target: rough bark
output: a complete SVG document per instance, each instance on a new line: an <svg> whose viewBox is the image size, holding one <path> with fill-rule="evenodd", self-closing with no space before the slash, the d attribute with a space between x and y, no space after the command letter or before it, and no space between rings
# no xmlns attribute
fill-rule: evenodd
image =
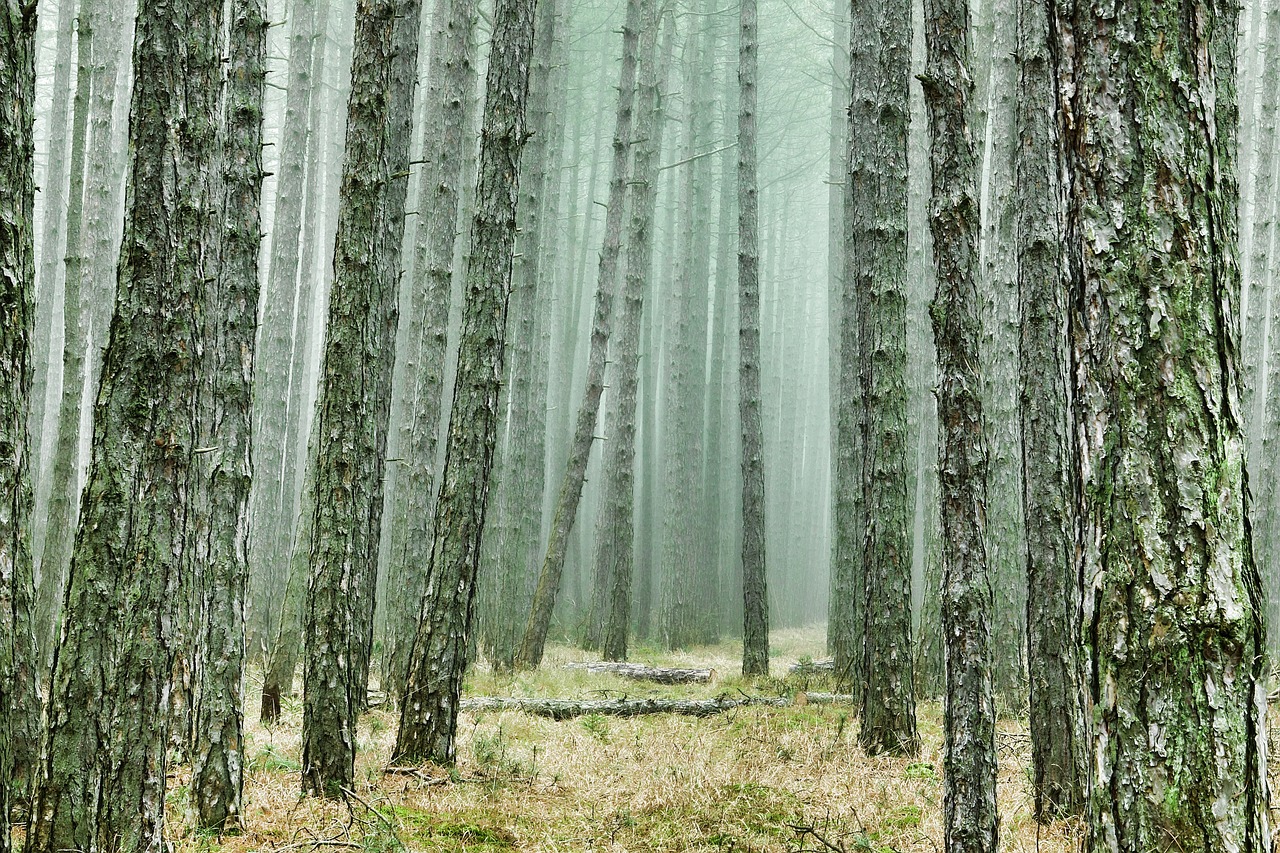
<svg viewBox="0 0 1280 853"><path fill-rule="evenodd" d="M760 372L760 298L759 275L756 105L758 68L757 17L756 0L741 0L739 18L739 53L738 74L739 90L737 188L738 195L739 405L742 434L742 544L744 620L743 675L767 675L769 670L767 574L766 570L764 446L761 412Z"/></svg>
<svg viewBox="0 0 1280 853"><path fill-rule="evenodd" d="M558 720L564 720L587 715L599 715L631 717L662 713L704 717L744 707L772 707L776 708L799 707L809 704L852 704L856 698L847 694L815 693L798 693L794 699L782 697L745 696L741 698L719 697L711 699L658 699L654 698L632 699L580 700L492 697L475 697L461 700L460 711L470 713L492 713L506 711L517 711Z"/></svg>
<svg viewBox="0 0 1280 853"><path fill-rule="evenodd" d="M140 3L134 52L135 84L131 113L128 200L116 306L98 392L91 463L69 575L63 637L54 662L47 730L26 849L46 853L63 850L162 851L171 672L180 628L175 624L186 571L186 513L196 436L193 425L204 335L202 305L215 258L201 248L214 227L222 20L222 4L146 2Z"/></svg>
<svg viewBox="0 0 1280 853"><path fill-rule="evenodd" d="M496 7L486 82L476 198L465 283L457 375L451 411L441 491L435 510L435 532L417 635L413 643L394 756L414 761L452 762L462 679L469 659L477 573L497 427L518 196L521 152L526 139L525 116L529 85L529 65L533 47L535 4L532 0L499 0Z"/></svg>
<svg viewBox="0 0 1280 853"><path fill-rule="evenodd" d="M574 428L564 475L559 485L550 534L530 612L515 659L517 668L535 668L540 663L558 592L594 440L601 395L603 391L607 349L612 323L612 312L629 176L629 162L633 141L632 131L640 18L639 0L628 0L622 38L622 58L619 81L617 114L612 145L612 169L606 213L604 239L600 255L584 392Z"/></svg>
<svg viewBox="0 0 1280 853"><path fill-rule="evenodd" d="M1237 4L1148 2L1113 8L1079 0L1060 4L1055 39L1066 109L1064 137L1069 184L1068 239L1074 282L1071 295L1082 489L1084 620L1094 725L1089 849L1119 851L1193 847L1202 851L1260 851L1268 848L1265 714L1266 694L1263 605L1251 541L1239 395L1235 145Z"/></svg>
<svg viewBox="0 0 1280 853"><path fill-rule="evenodd" d="M309 579L304 614L305 635L302 775L304 792L333 797L353 784L357 718L364 705L371 645L386 438L388 428L394 344L420 17L420 0L361 0L357 6L343 174L320 394L316 418L317 447Z"/></svg>
<svg viewBox="0 0 1280 853"><path fill-rule="evenodd" d="M1080 567L1075 546L1079 495L1070 412L1070 357L1067 334L1070 276L1064 249L1066 200L1062 182L1056 68L1049 48L1050 22L1046 5L1038 0L1020 0L1018 7L1018 56L1020 63L1017 116L1016 182L1018 278L1021 323L1020 378L1024 517L1036 520L1026 528L1025 556L1031 736L1036 818L1043 821L1084 813L1088 787L1088 737L1080 632Z"/></svg>
<svg viewBox="0 0 1280 853"><path fill-rule="evenodd" d="M966 0L924 0L927 58L923 82L932 138L930 162L932 180L931 227L938 288L931 310L938 360L939 471L943 566L941 607L946 667L944 770L945 853L994 853L997 844L995 720L990 649L993 594L985 542L987 460L979 368L980 304L978 289L978 216L976 190L976 162L966 116L973 83L969 78L968 9Z"/></svg>
<svg viewBox="0 0 1280 853"><path fill-rule="evenodd" d="M844 281L857 303L854 315L859 337L856 364L845 361L841 374L841 397L856 395L845 387L857 382L862 411L861 482L844 485L862 489L865 524L853 532L861 540L862 616L859 680L863 701L859 740L867 754L886 752L914 755L920 742L916 731L911 636L911 559L908 511L907 408L907 262L908 146L911 14L910 0L883 0L875 4L854 4L851 19L850 76L851 86L848 182L852 196L847 247L849 262Z"/></svg>
<svg viewBox="0 0 1280 853"><path fill-rule="evenodd" d="M653 667L635 663L609 662L567 663L564 668L585 670L593 674L614 674L634 680L647 681L664 684L704 683L710 681L714 674L713 669Z"/></svg>
<svg viewBox="0 0 1280 853"><path fill-rule="evenodd" d="M31 348L34 278L34 207L35 9L10 0L0 7L0 101L8 105L0 114L0 853L11 850L10 809L25 800L36 755L31 722L38 722L39 702L36 696L36 650L32 633L33 577L27 534L31 507L29 418L32 378Z"/></svg>
<svg viewBox="0 0 1280 853"><path fill-rule="evenodd" d="M198 444L194 464L193 498L197 505L193 547L197 627L195 639L190 788L198 828L232 832L240 826L244 768L242 692L245 646L245 595L248 572L248 540L254 364L259 296L258 260L261 242L262 130L267 25L264 0L233 0L229 7L229 48L223 116L222 203L219 224L219 269L207 296L205 365L197 418Z"/></svg>

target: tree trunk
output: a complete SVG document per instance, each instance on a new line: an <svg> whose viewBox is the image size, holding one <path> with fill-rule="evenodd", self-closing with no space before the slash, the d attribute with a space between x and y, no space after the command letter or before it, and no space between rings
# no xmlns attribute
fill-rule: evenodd
<svg viewBox="0 0 1280 853"><path fill-rule="evenodd" d="M739 89L737 188L738 192L739 384L742 437L742 477L744 637L743 674L747 676L769 674L767 573L766 568L764 451L760 386L760 324L756 126L757 84L757 0L740 0L738 85Z"/></svg>
<svg viewBox="0 0 1280 853"><path fill-rule="evenodd" d="M487 76L475 213L472 223L457 371L441 489L435 512L435 532L419 626L412 650L394 756L412 761L452 762L462 679L467 665L473 618L475 585L496 435L505 339L505 320L510 290L521 151L526 138L525 114L529 85L529 65L533 48L535 4L532 0L497 0Z"/></svg>
<svg viewBox="0 0 1280 853"><path fill-rule="evenodd" d="M976 163L966 117L970 95L967 0L924 0L927 60L923 82L932 137L931 153L932 199L930 220L937 277L937 293L931 311L938 358L939 469L943 580L941 607L946 666L944 828L946 853L994 853L997 847L995 718L990 649L993 591L985 544L985 516L987 465L978 352L981 325L978 286Z"/></svg>
<svg viewBox="0 0 1280 853"><path fill-rule="evenodd" d="M860 680L863 702L859 739L866 753L915 754L920 743L916 732L911 636L911 559L908 514L907 417L907 258L908 146L911 14L910 0L885 0L872 4L854 4L851 19L850 79L851 83L849 184L852 198L845 286L854 293L858 364L844 362L841 377L843 399L845 385L859 382L862 413L862 491L866 525L853 530L862 545L861 565L865 598L859 609L863 617Z"/></svg>
<svg viewBox="0 0 1280 853"><path fill-rule="evenodd" d="M1071 295L1082 489L1084 618L1094 723L1090 850L1118 851L1181 848L1208 852L1268 850L1263 602L1247 519L1248 498L1239 405L1235 149L1237 4L1210 2L1105 8L1079 0L1060 6L1054 54L1073 58L1059 68L1066 101L1065 146L1070 192L1067 227L1074 283Z"/></svg>
<svg viewBox="0 0 1280 853"><path fill-rule="evenodd" d="M1057 81L1049 49L1050 21L1041 0L1018 0L1018 52L1021 69L1017 95L1016 185L1018 276L1021 322L1020 375L1024 517L1036 520L1026 528L1027 619L1031 733L1036 818L1043 821L1084 813L1089 781L1086 710L1080 640L1080 568L1075 549L1079 493L1070 416L1070 357L1067 333L1067 306L1071 282L1064 249L1066 198L1062 183Z"/></svg>
<svg viewBox="0 0 1280 853"><path fill-rule="evenodd" d="M357 717L364 708L370 655L394 343L420 16L420 0L360 0L357 7L344 165L321 390L316 423L317 447L310 553L310 571L305 608L304 704L302 774L304 792L332 797L353 784Z"/></svg>
<svg viewBox="0 0 1280 853"><path fill-rule="evenodd" d="M8 106L0 114L0 461L0 680L0 853L11 850L10 809L26 800L37 755L35 737L41 708L36 689L37 656L32 630L33 579L27 532L31 508L29 414L31 406L34 263L34 212L35 8L10 1L0 8L0 89Z"/></svg>
<svg viewBox="0 0 1280 853"><path fill-rule="evenodd" d="M162 852L171 669L178 639L176 621L188 556L186 514L197 437L192 428L201 365L198 354L206 349L200 312L214 259L202 247L217 227L215 198L222 36L222 5L142 2L139 6L130 142L132 158L118 297L98 393L91 465L69 575L64 634L53 671L48 724L26 849L46 853L67 849Z"/></svg>

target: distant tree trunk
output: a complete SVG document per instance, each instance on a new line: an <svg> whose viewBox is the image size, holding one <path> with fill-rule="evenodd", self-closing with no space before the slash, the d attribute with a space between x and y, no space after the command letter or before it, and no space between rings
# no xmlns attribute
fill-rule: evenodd
<svg viewBox="0 0 1280 853"><path fill-rule="evenodd" d="M742 475L744 634L743 675L767 675L769 670L768 629L768 603L766 582L764 450L760 390L760 328L756 122L757 86L757 19L756 0L741 0L739 22L738 205L739 209L738 228L739 342L740 413L742 430Z"/></svg>
<svg viewBox="0 0 1280 853"><path fill-rule="evenodd" d="M98 392L91 465L69 575L64 632L53 672L47 731L26 850L50 853L66 849L162 852L171 668L178 640L178 593L186 589L187 509L196 439L192 426L205 341L200 310L215 259L202 248L216 228L216 176L222 36L222 4L141 2L134 51L135 80L130 136L132 157L118 297Z"/></svg>
<svg viewBox="0 0 1280 853"><path fill-rule="evenodd" d="M970 94L967 0L924 0L927 59L923 83L932 137L931 152L932 198L930 221L937 278L937 293L931 309L938 360L939 468L943 579L941 609L946 661L944 776L945 853L993 853L997 848L995 717L990 648L993 591L984 538L987 467L978 354L980 327L976 162L966 117Z"/></svg>
<svg viewBox="0 0 1280 853"><path fill-rule="evenodd" d="M1239 406L1236 139L1236 3L1160 3L1112 8L1077 0L1059 6L1053 53L1072 57L1059 68L1065 108L1064 138L1070 195L1066 225L1074 280L1072 318L1082 481L1084 636L1091 655L1094 779L1088 848L1097 851L1172 849L1263 851L1271 845L1267 826L1265 633L1259 575L1252 552Z"/></svg>
<svg viewBox="0 0 1280 853"><path fill-rule="evenodd" d="M862 711L859 740L868 755L883 752L914 754L920 745L916 729L911 637L911 558L908 513L907 417L907 263L908 144L911 16L910 0L884 0L871 4L854 4L851 20L850 78L851 82L849 184L852 194L848 249L850 261L844 282L857 303L858 361L842 363L841 387L859 381L862 416L862 483L865 528L857 526L851 538L862 541L863 613L860 676Z"/></svg>
<svg viewBox="0 0 1280 853"><path fill-rule="evenodd" d="M632 129L636 74L639 16L639 0L628 0L622 37L623 44L618 97L618 109L614 132L612 174L606 214L604 243L601 250L587 366L586 387L575 425L565 473L559 487L550 535L531 609L515 659L516 667L535 669L541 660L581 495L595 434L597 417L603 386L621 239L624 208L629 177L629 160L633 138Z"/></svg>
<svg viewBox="0 0 1280 853"><path fill-rule="evenodd" d="M393 757L410 761L452 762L462 680L468 661L476 579L496 436L505 340L505 319L510 291L521 152L526 138L525 118L536 5L535 0L497 0L487 76L475 213L472 223L457 371L440 496L436 508L435 532L418 631L414 641Z"/></svg>
<svg viewBox="0 0 1280 853"><path fill-rule="evenodd" d="M657 43L660 13L654 0L643 0L640 13L633 194L628 224L626 266L616 347L614 388L610 402L611 440L605 445L605 484L596 537L595 574L609 578L606 599L593 603L596 608L607 613L602 632L603 658L609 661L626 661L632 599L631 591L635 549L634 512L637 396L639 381L641 323L646 288L651 284L653 263L653 231L657 193L657 160L662 148L663 125L662 90L666 71L657 69Z"/></svg>
<svg viewBox="0 0 1280 853"><path fill-rule="evenodd" d="M31 338L33 321L34 259L34 211L35 9L9 0L0 11L0 97L7 107L0 111L0 853L11 850L10 809L25 803L37 754L34 737L38 732L40 704L36 691L37 655L32 633L33 577L27 534L31 508L29 415L32 378Z"/></svg>
<svg viewBox="0 0 1280 853"><path fill-rule="evenodd" d="M303 790L331 798L353 783L357 717L365 704L370 654L395 332L420 16L420 0L360 0L357 7L344 165L321 390L316 419L317 444L309 578L304 620Z"/></svg>
<svg viewBox="0 0 1280 853"><path fill-rule="evenodd" d="M220 831L237 830L241 821L244 766L242 692L245 644L244 599L247 580L248 505L251 477L252 394L259 294L258 261L261 241L262 129L267 25L264 0L233 0L229 7L229 57L224 104L223 182L218 275L209 285L204 377L197 417L198 438L193 495L203 504L205 528L196 530L194 549L198 623L195 639L191 794L199 828Z"/></svg>
<svg viewBox="0 0 1280 853"><path fill-rule="evenodd" d="M1018 0L1018 54L1021 68L1017 96L1016 192L1020 317L1020 378L1024 517L1036 520L1026 528L1027 617L1031 731L1036 818L1043 821L1084 813L1089 779L1086 709L1080 641L1080 568L1075 549L1079 495L1070 412L1070 362L1067 307L1071 283L1064 246L1066 198L1062 183L1056 69L1049 50L1050 20L1042 0Z"/></svg>
<svg viewBox="0 0 1280 853"><path fill-rule="evenodd" d="M475 97L471 68L477 8L474 0L436 0L432 16L432 31L426 86L426 121L422 129L423 151L417 203L419 220L415 237L413 314L409 329L409 390L407 395L396 492L391 521L391 545L388 570L387 626L389 672L384 673L384 687L392 697L403 695L425 584L425 567L430 561L437 473L436 460L447 353L447 330L458 232L459 204L470 128L468 103Z"/></svg>

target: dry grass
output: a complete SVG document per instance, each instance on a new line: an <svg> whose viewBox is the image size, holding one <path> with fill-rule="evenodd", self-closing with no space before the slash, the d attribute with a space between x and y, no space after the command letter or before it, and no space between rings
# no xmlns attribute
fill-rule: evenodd
<svg viewBox="0 0 1280 853"><path fill-rule="evenodd" d="M942 845L941 722L937 704L921 707L922 754L916 759L869 758L857 747L856 724L848 708L812 705L782 709L750 708L707 719L667 716L627 719L588 717L560 723L512 712L461 717L457 768L423 767L417 775L384 775L397 721L387 710L373 710L361 721L357 800L329 802L298 796L300 706L288 702L283 722L269 730L254 723L247 732L248 768L244 832L219 839L182 831L183 778L176 777L172 799L177 851L343 850L396 851L806 851L838 849L871 853L936 853ZM674 656L641 648L632 658L667 665L712 665L718 671L711 686L658 688L562 668L563 662L587 657L574 649L553 646L541 671L513 677L480 671L469 678L468 695L533 695L590 698L607 695L716 695L725 691L778 692L785 687L778 678L747 683L735 675L737 649L727 645ZM1008 719L1001 724L999 796L1003 850L1054 853L1076 850L1077 840L1066 823L1040 828L1030 817L1029 743L1023 723ZM792 630L773 634L774 672L780 674L801 655L821 653L820 632Z"/></svg>

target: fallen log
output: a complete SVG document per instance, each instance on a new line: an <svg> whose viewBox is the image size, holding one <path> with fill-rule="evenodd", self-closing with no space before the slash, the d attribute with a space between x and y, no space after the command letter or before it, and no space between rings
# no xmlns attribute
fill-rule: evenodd
<svg viewBox="0 0 1280 853"><path fill-rule="evenodd" d="M834 673L834 658L825 658L816 660L804 660L792 665L789 670L788 675L828 675Z"/></svg>
<svg viewBox="0 0 1280 853"><path fill-rule="evenodd" d="M704 683L710 681L714 674L713 669L698 669L653 667L637 663L615 662L586 662L565 664L565 669L585 670L593 674L613 674L630 679L665 684Z"/></svg>
<svg viewBox="0 0 1280 853"><path fill-rule="evenodd" d="M738 708L759 706L780 708L810 704L851 704L855 697L845 694L817 693L798 693L794 698L780 697L743 696L736 698L725 695L711 699L658 699L654 698L595 700L576 700L509 697L473 697L460 701L460 712L485 712L517 711L558 720L565 720L580 716L599 715L626 717L664 713L705 717Z"/></svg>

